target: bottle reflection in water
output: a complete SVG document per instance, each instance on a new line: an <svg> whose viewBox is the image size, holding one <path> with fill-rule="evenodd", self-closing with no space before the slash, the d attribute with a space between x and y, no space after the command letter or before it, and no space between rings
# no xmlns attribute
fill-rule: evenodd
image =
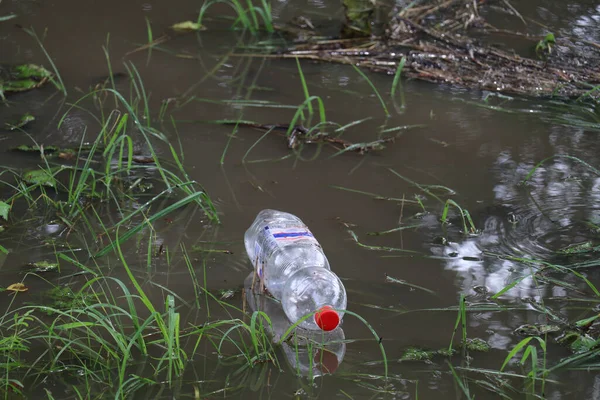
<svg viewBox="0 0 600 400"><path fill-rule="evenodd" d="M342 362L346 349L345 337L343 329L339 327L331 331L319 331L309 330L298 327L287 336L285 341L281 344L284 355L289 365L300 376L315 377L334 373ZM279 301L265 294L261 294L252 271L245 281L245 290L247 306L253 311L261 311L267 314L271 321L272 327L265 323L265 328L271 336L274 343L279 343L292 324L287 317ZM255 287L252 287L254 281Z"/></svg>

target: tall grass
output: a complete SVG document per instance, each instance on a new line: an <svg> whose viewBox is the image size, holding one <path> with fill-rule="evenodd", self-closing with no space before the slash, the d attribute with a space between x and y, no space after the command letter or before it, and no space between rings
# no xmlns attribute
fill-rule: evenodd
<svg viewBox="0 0 600 400"><path fill-rule="evenodd" d="M0 318L0 394L8 398L12 393L35 392L54 376L62 374L78 381L69 387L81 398L94 394L120 399L130 398L147 388L165 386L173 390L191 367L191 360L207 357L214 353L219 362L235 364L238 369L231 375L238 377L265 364L281 369L278 354L281 343L273 343L268 332L273 327L269 316L260 310L247 315L234 305L221 301L209 288L206 259L202 259L202 273L196 271L197 263L188 256L185 246L163 253L168 266L178 257L187 267L195 294L195 307L202 310L202 321L186 320L183 313L191 306L174 292L139 275L125 248L127 241L136 237L139 251L143 239L148 241L144 256L147 273L155 260L156 222L193 204L212 222L219 222L216 207L202 186L190 178L183 164L182 146L172 144L166 133L154 127L155 114L140 72L132 62L124 65L129 75L130 97L118 91L111 73L110 86L92 91L71 105L59 123L60 128L72 110L84 108L90 100L114 98L116 108L106 114L102 100L98 127L88 127L78 144L69 149L49 149L31 139L41 159L35 171L22 174L16 170L3 171L1 184L13 192L5 203L21 205L33 214L56 215L65 226L65 247L54 251L63 271L73 272L55 288L71 288L66 298L72 302L66 308L41 299L9 308ZM311 129L317 129L327 123L323 99L309 94L304 80L305 100L296 111L291 125L317 110L319 121ZM270 6L263 0L261 9L248 4L239 18L247 18L256 27L262 19L269 31ZM367 327L380 350L384 365L384 379L389 378L388 359L382 342L372 326L360 315L347 311ZM235 390L224 384L216 391L197 391L203 398ZM143 195L136 190L148 182L158 186ZM106 257L105 265L98 264L99 258L113 252L117 260ZM109 275L112 267L124 273L121 278ZM137 162L136 148L145 149L142 161ZM45 387L47 398L58 398L57 394ZM22 216L11 210L10 219L17 220ZM110 66L107 38L105 57ZM38 277L29 274L24 277L24 282ZM67 94L58 72L56 77ZM0 252L9 253L1 245Z"/></svg>
<svg viewBox="0 0 600 400"><path fill-rule="evenodd" d="M251 369L258 363L266 360L278 365L274 347L265 332L265 323L270 324L269 317L260 311L253 314L249 323L237 318L208 321L202 325L183 327L176 295L166 290L162 307L156 306L156 298L151 298L149 292L134 274L120 246L117 232L116 248L121 266L128 277L126 281L104 275L101 266L91 266L95 276L84 282L80 289L74 290L71 298L81 299L78 303L64 309L51 304L21 306L0 316L0 331L4 332L0 343L0 393L5 397L12 392L21 392L24 387L22 381L31 375L40 377L28 385L27 392L42 382L55 371L77 375L80 383L73 389L88 393L111 393L114 398L123 399L149 385L172 385L182 376L190 358L198 351L200 342L206 343L225 358L242 356L247 360L246 367ZM132 375L141 359L147 367L143 376ZM239 351L230 354L225 348L228 343ZM220 307L224 304L211 295ZM191 346L185 344L186 339L192 339Z"/></svg>
<svg viewBox="0 0 600 400"><path fill-rule="evenodd" d="M23 200L33 212L40 207L56 213L69 232L77 232L76 237L87 243L85 250L92 256L99 257L109 253L127 240L136 236L156 221L189 205L197 205L210 221L218 222L219 218L214 204L202 186L190 178L183 164L182 146L175 147L165 134L152 126L153 118L148 94L138 70L133 64L127 64L133 95L128 102L114 87L94 90L81 98L71 105L59 122L59 128L73 109L80 109L94 96L107 94L113 96L119 107L108 114L101 113L99 130L94 132L87 126L78 147L61 149L50 146L43 146L32 140L31 150L40 152L41 160L37 169L22 173L13 169L5 169L0 177L0 181L9 191L8 199L1 204L10 204L14 210ZM116 221L109 221L106 212L98 212L99 207L114 208L121 217ZM135 192L142 185L158 185L158 190L153 190L141 196ZM109 240L107 244L99 240L100 247L96 249L86 238L98 236ZM136 155L133 148L144 148L148 155ZM138 115L136 104L140 104L142 115ZM111 238L119 229L121 233L118 238ZM0 252L9 251L1 247ZM137 203L138 207L130 207Z"/></svg>
<svg viewBox="0 0 600 400"><path fill-rule="evenodd" d="M452 199L447 199L442 212L441 221L444 225L448 223L448 215L450 207L451 206L455 207L459 212L462 221L463 231L465 235L477 233L477 230L468 210L464 209L460 206Z"/></svg>
<svg viewBox="0 0 600 400"><path fill-rule="evenodd" d="M386 116L386 117L390 117L391 115L384 100L374 84L373 83L362 70L355 65L353 65L353 67L358 74L367 82L372 89L376 96L379 100L382 108Z"/></svg>
<svg viewBox="0 0 600 400"><path fill-rule="evenodd" d="M397 89L400 84L401 86L401 75L406 62L406 57L403 56L398 66L393 80L391 92L391 96L394 97Z"/></svg>
<svg viewBox="0 0 600 400"><path fill-rule="evenodd" d="M275 370L281 370L279 351L284 342L297 352L302 350L295 338L289 338L298 324L289 328L278 343L273 343L270 333L273 329L271 317L258 309L247 316L238 308L221 300L207 288L205 270L204 277L197 277L192 266L188 265L196 290L205 294L206 303L196 302L196 306L204 308L202 324L184 323L183 311L189 307L177 295L163 287L162 301L151 291L152 283L143 281L136 275L120 245L118 230L115 241L120 268L125 272L124 280L106 275L106 268L92 261L86 266L67 256L61 258L90 273L87 279L70 279L73 289L69 298L78 300L66 308L47 302L21 306L6 312L0 319L0 330L3 334L0 345L0 395L7 397L9 393L28 393L58 373L78 378L76 383L71 382L72 390L91 395L98 393L117 399L129 398L153 387L177 388L184 376L197 362L213 353L234 372L229 375L236 383L221 382L219 391L243 390L249 371L259 372L264 385L264 364L272 365ZM382 379L387 380L389 372L387 355L380 339L372 326L362 316L347 310L346 315L355 317L368 328L381 351L384 372ZM239 316L211 318L209 309L216 306L222 311L231 312ZM210 396L214 391L198 388L195 395ZM183 252L182 257L191 264L189 257ZM309 343L308 352L316 350ZM148 248L153 239L150 235ZM152 264L151 257L145 261Z"/></svg>
<svg viewBox="0 0 600 400"><path fill-rule="evenodd" d="M271 6L268 0L260 0L260 5L254 5L251 0L246 0L245 4L239 0L206 0L203 4L199 12L197 19L197 24L202 24L208 9L217 4L221 3L230 7L234 12L236 17L232 26L239 27L249 31L253 36L263 30L270 33L274 32L272 13Z"/></svg>
<svg viewBox="0 0 600 400"><path fill-rule="evenodd" d="M289 127L285 135L289 137L292 132L298 121L302 120L304 115L304 110L312 107L312 103L315 102L317 103L317 107L319 114L319 126L323 126L327 123L326 112L323 100L318 96L311 96L304 101L304 102L300 104L293 116L290 122Z"/></svg>
<svg viewBox="0 0 600 400"><path fill-rule="evenodd" d="M309 100L311 96L309 92L307 83L302 69L300 63L299 59L296 57L296 62L303 91L305 97L305 101L310 101ZM312 103L308 102L308 110L311 115L312 115L313 111Z"/></svg>
<svg viewBox="0 0 600 400"><path fill-rule="evenodd" d="M546 356L547 350L546 345L546 341L539 337L529 337L520 341L509 353L506 357L499 371L503 371L511 359L515 358L520 351L524 350L519 364L524 365L529 359L531 367L527 377L530 383L529 391L532 395L536 395L536 382L539 378L541 372L541 393L545 393L545 388L546 382L544 369L546 368ZM542 350L543 357L543 361L541 366L542 370L540 370L537 348L533 345L529 343L535 339Z"/></svg>
<svg viewBox="0 0 600 400"><path fill-rule="evenodd" d="M25 28L24 30L33 38L34 38L37 43L49 62L56 77L57 81L53 78L50 79L55 85L63 94L65 96L67 96L67 91L63 81L61 75L52 58L48 53L43 43L43 42L37 34L33 27L29 29Z"/></svg>

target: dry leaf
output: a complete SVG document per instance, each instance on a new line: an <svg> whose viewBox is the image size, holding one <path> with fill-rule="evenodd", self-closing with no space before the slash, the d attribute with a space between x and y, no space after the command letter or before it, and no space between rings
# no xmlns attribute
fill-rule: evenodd
<svg viewBox="0 0 600 400"><path fill-rule="evenodd" d="M75 153L71 152L59 152L59 153L58 157L62 159L68 160L72 160L75 159L76 155Z"/></svg>
<svg viewBox="0 0 600 400"><path fill-rule="evenodd" d="M146 164L155 163L155 159L149 156L133 156L132 159L134 162L142 164Z"/></svg>
<svg viewBox="0 0 600 400"><path fill-rule="evenodd" d="M177 23L171 26L172 29L179 32L190 32L203 30L207 29L202 25L191 21L186 21L178 23Z"/></svg>
<svg viewBox="0 0 600 400"><path fill-rule="evenodd" d="M6 290L16 292L24 292L28 290L28 288L22 283L14 283L7 287Z"/></svg>

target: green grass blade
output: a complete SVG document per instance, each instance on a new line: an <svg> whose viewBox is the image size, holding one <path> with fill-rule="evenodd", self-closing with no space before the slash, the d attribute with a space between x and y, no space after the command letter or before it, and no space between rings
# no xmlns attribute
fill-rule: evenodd
<svg viewBox="0 0 600 400"><path fill-rule="evenodd" d="M137 225L129 230L117 240L109 245L108 245L94 255L94 259L100 257L106 254L117 246L124 242L142 230L143 228L157 220L164 217L170 213L194 201L204 194L201 192L195 192L180 200L165 209L159 211L143 221L143 222Z"/></svg>
<svg viewBox="0 0 600 400"><path fill-rule="evenodd" d="M25 32L26 32L35 39L44 54L49 62L58 80L57 86L64 96L67 96L67 91L59 71L55 64L53 60L47 52L45 47L35 31L33 27L30 29L24 28Z"/></svg>
<svg viewBox="0 0 600 400"><path fill-rule="evenodd" d="M465 396L469 399L473 399L475 398L471 396L468 388L460 377L459 377L454 368L448 360L445 361L448 365L450 369L452 375Z"/></svg>
<svg viewBox="0 0 600 400"><path fill-rule="evenodd" d="M313 114L313 110L312 103L309 101L310 95L305 77L302 70L300 62L298 57L295 58L296 62L298 71L302 86L303 92L305 96L305 101L309 102L308 103L308 110L311 115Z"/></svg>
<svg viewBox="0 0 600 400"><path fill-rule="evenodd" d="M522 349L533 339L533 337L529 337L524 339L515 346L509 353L506 357L499 371L503 371L506 366L511 359Z"/></svg>
<svg viewBox="0 0 600 400"><path fill-rule="evenodd" d="M402 71L406 62L406 57L403 56L397 68L392 85L391 94L392 97L396 96L395 95L396 90L400 82Z"/></svg>
<svg viewBox="0 0 600 400"><path fill-rule="evenodd" d="M360 68L353 64L353 68L363 77L371 87L379 100L383 109L385 113L386 117L390 117L391 114L390 114L385 102L379 92L375 86L372 82Z"/></svg>

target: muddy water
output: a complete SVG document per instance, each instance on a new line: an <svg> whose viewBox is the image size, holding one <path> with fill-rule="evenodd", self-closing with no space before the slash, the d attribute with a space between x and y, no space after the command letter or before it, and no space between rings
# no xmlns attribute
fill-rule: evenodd
<svg viewBox="0 0 600 400"><path fill-rule="evenodd" d="M284 138L271 134L252 147L263 133L243 127L232 136L233 128L195 122L201 120L241 118L266 123L288 123L295 110L288 108L251 107L195 101L173 111L191 178L203 184L216 203L223 223L212 227L196 210L181 211L157 228L157 241L176 251L180 243L196 244L214 240L231 253L207 258L207 285L210 290L240 289L250 269L240 238L258 211L267 207L296 213L308 224L325 249L333 268L346 283L350 310L364 316L383 339L394 380L394 394L376 393L382 381L355 382L361 374L382 375L381 355L375 341L350 342L337 372L301 389L326 400L346 393L353 398L416 398L414 381L418 381L418 399L442 399L458 390L449 374L443 357L430 364L398 361L407 347L447 348L454 328L455 311L410 311L457 306L461 293L472 303L486 303L482 289L494 294L515 279L526 278L502 297L501 304L516 310L469 312L468 336L482 338L492 346L488 353L475 353L471 367L499 369L509 350L522 339L512 331L524 323L548 323L546 315L534 311L531 302L547 299L545 304L567 321L587 316L592 306L568 301L582 294L532 279L529 264L506 257L560 261L554 251L569 244L594 238L585 222L600 222L598 178L572 160L556 157L535 173L527 185L519 184L538 161L555 154L568 154L599 167L599 145L594 132L553 123L544 103L515 100L505 105L520 112L504 113L477 106L487 94L417 82L403 83L404 102L390 100L391 77L369 74L393 114L388 119L369 85L353 69L344 66L302 62L311 94L323 98L328 120L343 124L369 118L344 132L345 139L365 143L380 138L382 128L424 125L400 131L396 141L381 152L363 155L351 153L331 157L336 150L307 148L299 155L276 161L289 154ZM297 107L304 99L296 63L285 60L225 56L240 43L240 36L225 29L225 21L210 21L208 32L174 38L152 52L127 53L147 41L145 17L150 21L156 39L174 22L195 18L198 2L181 2L175 7L165 2L119 1L46 3L29 1L0 4L0 14L16 13L17 19L0 23L0 52L4 62L33 62L48 65L35 41L15 25L33 26L40 35L47 29L45 44L67 86L72 102L108 75L103 48L110 32L109 48L114 72L124 72L123 61L133 62L139 70L155 111L162 100L183 95L212 100L253 99ZM95 126L87 113L74 111L59 129L56 122L67 106L51 86L46 88L10 98L11 104L0 111L3 121L30 110L39 118L26 130L42 144L79 144L86 126ZM600 42L600 9L595 1L563 2L512 1L522 14L550 25L555 33ZM393 174L392 170L418 184L446 186L456 192L434 191L441 199L452 198L472 215L480 235L464 237L457 217L445 228L439 222L443 205L425 198L428 215L416 217L420 208L411 203L381 200L333 187L342 187L389 197L413 200L424 191ZM3 283L21 278L20 265L49 255L49 251L34 244L57 232L51 224L22 228L18 236L2 232L0 242L13 251L0 262ZM196 296L184 263L168 267L159 261L147 271L144 250L132 247L126 252L130 265L146 279L167 286L188 302ZM593 398L598 380L592 372L561 372L551 377L564 383L547 387L547 396L556 399ZM329 2L301 1L273 5L276 17L284 21L306 9L317 25L334 29L341 11ZM249 387L231 396L242 398L288 398L303 386L289 370L270 372L270 386ZM211 352L193 364L191 380L214 381L213 391L239 366L222 366ZM348 316L343 326L347 340L373 338L362 323ZM38 160L3 151L0 164L20 168L35 166ZM419 254L376 251L356 246L348 232L349 226L364 244L413 250ZM1 133L0 144L3 150L28 141L22 134ZM366 233L393 229L400 224L418 224L420 228L374 237ZM548 348L553 362L569 354L568 350L553 343ZM190 319L199 324L206 317L203 310L190 310ZM477 399L498 397L472 384ZM433 292L385 281L388 275ZM569 282L591 297L584 282L569 277ZM584 270L591 282L600 281L593 268ZM42 281L30 280L31 291L46 286ZM156 289L152 295L159 304L164 294ZM242 306L239 290L230 302ZM519 20L499 16L516 28ZM129 83L117 81L126 91ZM127 278L116 269L112 274ZM194 266L202 273L201 261ZM191 386L181 391L192 394Z"/></svg>

